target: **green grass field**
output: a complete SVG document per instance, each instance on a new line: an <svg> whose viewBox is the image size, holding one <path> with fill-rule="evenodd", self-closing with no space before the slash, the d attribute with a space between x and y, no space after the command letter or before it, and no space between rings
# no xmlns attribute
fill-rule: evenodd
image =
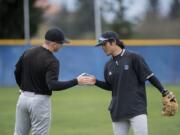
<svg viewBox="0 0 180 135"><path fill-rule="evenodd" d="M78 86L68 90L59 92L54 92L52 98L52 122L51 126L50 135L113 135L111 121L109 113L107 109L109 102L111 98L111 93L107 91L104 91L96 87L82 86ZM180 128L180 113L178 112L175 117L171 117L169 118L161 116L161 96L159 92L153 87L147 87L148 107L148 117L149 135L179 135L180 133L179 126ZM18 88L0 88L0 135L11 135L13 134L15 119L15 110L16 104L18 97ZM166 86L166 88L172 90L176 95L178 101L180 101L180 86ZM132 132L131 130L131 135L133 135Z"/></svg>

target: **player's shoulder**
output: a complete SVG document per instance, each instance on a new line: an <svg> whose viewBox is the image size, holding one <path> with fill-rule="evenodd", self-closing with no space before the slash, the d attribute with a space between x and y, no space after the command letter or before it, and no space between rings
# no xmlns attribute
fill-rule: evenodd
<svg viewBox="0 0 180 135"><path fill-rule="evenodd" d="M39 45L38 47L33 47L29 48L24 51L24 54L29 53L35 52L36 51L40 49Z"/></svg>
<svg viewBox="0 0 180 135"><path fill-rule="evenodd" d="M34 46L29 48L28 47L27 51L31 51L40 49L42 47L38 46Z"/></svg>
<svg viewBox="0 0 180 135"><path fill-rule="evenodd" d="M55 63L59 63L59 60L54 56L56 55L50 54L46 56L47 61Z"/></svg>
<svg viewBox="0 0 180 135"><path fill-rule="evenodd" d="M56 66L54 65L59 66L60 64L60 63L58 59L53 55L46 57L45 64L46 62L47 67L52 66Z"/></svg>
<svg viewBox="0 0 180 135"><path fill-rule="evenodd" d="M138 58L142 58L141 54L137 52L131 50L127 50L126 52L126 56L128 56L132 58L136 58L134 59Z"/></svg>
<svg viewBox="0 0 180 135"><path fill-rule="evenodd" d="M125 53L126 56L133 56L140 55L138 53L132 50L126 50Z"/></svg>
<svg viewBox="0 0 180 135"><path fill-rule="evenodd" d="M29 57L34 51L36 47L32 47L30 48L26 48L26 49L23 53L24 58L25 57Z"/></svg>

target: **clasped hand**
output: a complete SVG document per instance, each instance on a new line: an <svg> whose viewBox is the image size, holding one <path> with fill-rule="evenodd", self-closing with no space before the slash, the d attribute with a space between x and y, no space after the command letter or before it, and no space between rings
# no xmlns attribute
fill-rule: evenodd
<svg viewBox="0 0 180 135"><path fill-rule="evenodd" d="M96 77L92 75L85 73L83 73L77 77L78 83L80 85L94 85L96 82Z"/></svg>

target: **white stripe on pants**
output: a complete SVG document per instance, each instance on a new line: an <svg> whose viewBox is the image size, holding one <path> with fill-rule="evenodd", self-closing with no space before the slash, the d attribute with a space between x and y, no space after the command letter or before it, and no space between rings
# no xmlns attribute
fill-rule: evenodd
<svg viewBox="0 0 180 135"><path fill-rule="evenodd" d="M41 95L35 94L31 92L23 92L19 97L16 109L16 119L14 135L28 135L31 127L32 131L32 135L48 135L50 125L51 117L51 103L50 96L45 95Z"/></svg>
<svg viewBox="0 0 180 135"><path fill-rule="evenodd" d="M129 134L129 130L131 126L132 127L134 134L135 135L148 135L147 120L147 115L143 114L141 115L139 115L129 119L118 121L120 122L114 122L112 123L113 127L113 129L114 135L127 135Z"/></svg>

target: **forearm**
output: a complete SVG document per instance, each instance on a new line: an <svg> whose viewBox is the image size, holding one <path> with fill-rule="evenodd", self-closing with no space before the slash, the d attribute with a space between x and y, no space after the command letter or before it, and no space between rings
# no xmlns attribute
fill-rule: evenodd
<svg viewBox="0 0 180 135"><path fill-rule="evenodd" d="M111 91L111 88L109 84L105 82L98 80L97 79L95 85L105 90Z"/></svg>
<svg viewBox="0 0 180 135"><path fill-rule="evenodd" d="M166 91L165 90L161 83L156 76L153 76L148 79L152 85L158 89L162 94Z"/></svg>
<svg viewBox="0 0 180 135"><path fill-rule="evenodd" d="M72 87L78 84L78 83L77 79L72 79L74 80L64 81L59 81L53 80L48 83L49 90L50 89L54 91L59 91L67 89Z"/></svg>

